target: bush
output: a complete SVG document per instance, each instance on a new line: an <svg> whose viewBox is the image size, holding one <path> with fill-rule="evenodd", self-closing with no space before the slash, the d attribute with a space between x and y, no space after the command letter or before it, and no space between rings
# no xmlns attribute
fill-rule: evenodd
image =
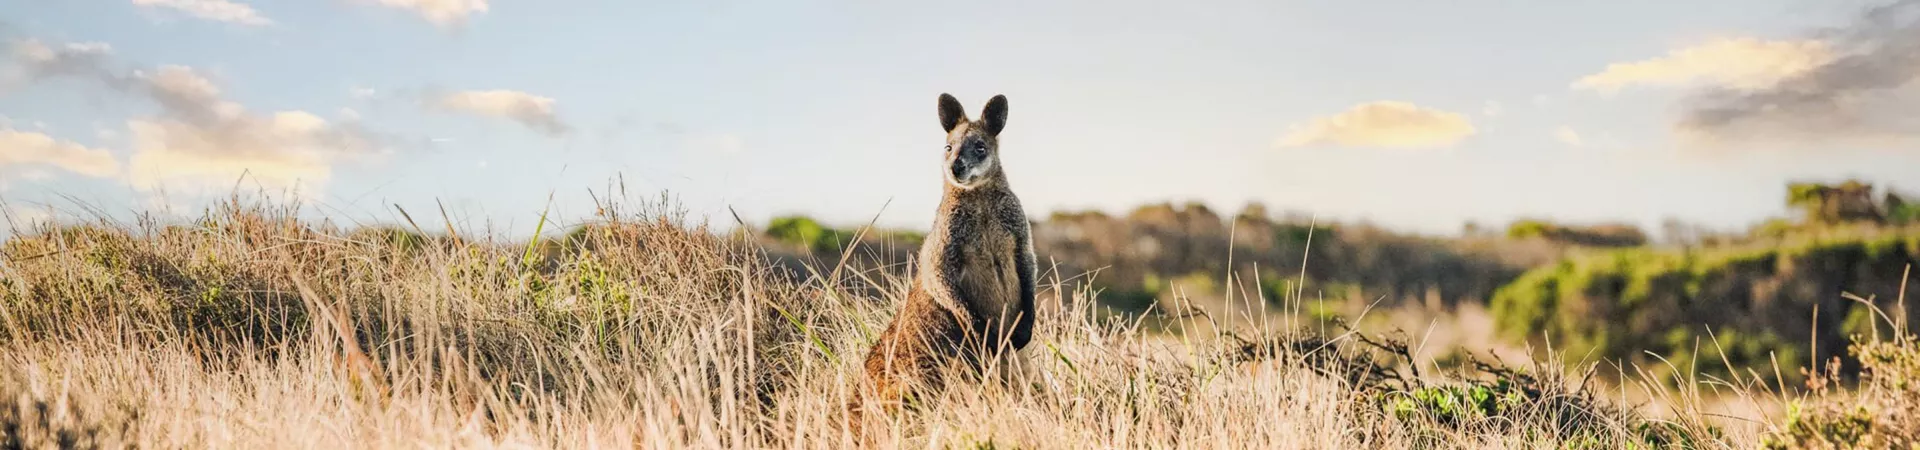
<svg viewBox="0 0 1920 450"><path fill-rule="evenodd" d="M1469 358L1452 376L1420 373L1405 338L1380 336L1349 329L1346 323L1335 319L1334 327L1349 330L1333 341L1312 335L1278 337L1257 343L1235 338L1242 343L1227 359L1275 359L1300 364L1325 375L1349 383L1357 392L1354 415L1380 420L1368 433L1393 436L1404 445L1422 448L1502 447L1605 448L1697 448L1727 441L1719 428L1696 421L1664 421L1652 419L1607 401L1603 394L1589 388L1596 365L1565 366L1555 360L1518 368Z"/></svg>
<svg viewBox="0 0 1920 450"><path fill-rule="evenodd" d="M1629 247L1645 245L1647 241L1645 233L1635 226L1622 224L1606 224L1583 226L1562 225L1541 220L1527 219L1513 222L1506 231L1509 239L1539 239L1581 246L1606 247Z"/></svg>
<svg viewBox="0 0 1920 450"><path fill-rule="evenodd" d="M1597 356L1664 369L1665 364L1656 364L1643 352L1659 353L1680 366L1692 361L1699 348L1702 373L1726 375L1722 355L1736 368L1762 368L1776 359L1785 365L1806 362L1808 344L1821 355L1844 355L1850 332L1861 332L1860 303L1841 297L1846 291L1896 292L1903 267L1920 261L1920 231L1801 236L1775 247L1675 251L1636 249L1592 253L1525 273L1495 293L1490 304L1502 332L1511 337L1551 341L1557 349L1577 354L1593 351ZM1858 367L1849 357L1842 360L1848 372Z"/></svg>
<svg viewBox="0 0 1920 450"><path fill-rule="evenodd" d="M827 227L808 217L802 216L785 216L772 219L764 233L781 242L792 244L816 253L836 252L844 248L845 240L852 238L849 234Z"/></svg>
<svg viewBox="0 0 1920 450"><path fill-rule="evenodd" d="M1889 206L1888 221L1894 224L1920 224L1920 203L1903 203Z"/></svg>
<svg viewBox="0 0 1920 450"><path fill-rule="evenodd" d="M1815 389L1813 398L1790 404L1785 423L1764 438L1763 447L1771 449L1894 448L1920 448L1920 347L1910 335L1898 339L1857 344L1849 349L1862 363L1862 384L1857 390L1850 392L1834 390L1828 385L1838 376L1838 368L1832 365L1812 383Z"/></svg>

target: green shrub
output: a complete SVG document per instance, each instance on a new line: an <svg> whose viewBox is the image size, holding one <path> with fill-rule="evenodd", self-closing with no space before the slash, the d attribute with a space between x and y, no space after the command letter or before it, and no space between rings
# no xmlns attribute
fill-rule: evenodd
<svg viewBox="0 0 1920 450"><path fill-rule="evenodd" d="M1388 402L1388 411L1401 420L1423 418L1450 425L1459 425L1477 422L1493 417L1500 417L1515 409L1528 404L1531 399L1507 380L1499 380L1492 383L1478 383L1450 386L1420 388L1391 398Z"/></svg>
<svg viewBox="0 0 1920 450"><path fill-rule="evenodd" d="M765 232L769 236L781 242L798 246L817 253L835 252L844 248L845 240L850 239L851 235L826 226L806 216L785 216L772 219Z"/></svg>
<svg viewBox="0 0 1920 450"><path fill-rule="evenodd" d="M1809 400L1790 403L1784 425L1766 435L1761 445L1768 449L1885 448L1920 448L1920 349L1910 335L1898 340L1877 341L1854 345L1850 350L1862 363L1863 384L1855 391L1830 390L1828 384L1838 375L1832 367L1813 383L1815 396Z"/></svg>
<svg viewBox="0 0 1920 450"><path fill-rule="evenodd" d="M1621 224L1577 225L1564 225L1538 219L1523 219L1510 224L1507 230L1507 237L1511 239L1539 239L1581 246L1606 247L1629 247L1643 245L1648 241L1646 235L1636 226Z"/></svg>
<svg viewBox="0 0 1920 450"><path fill-rule="evenodd" d="M1800 236L1776 247L1715 249L1702 251L1633 249L1584 254L1555 265L1530 270L1496 291L1490 303L1501 333L1510 337L1551 342L1556 350L1630 362L1663 374L1670 369L1644 352L1662 355L1684 372L1727 375L1722 356L1738 371L1749 366L1760 370L1776 359L1784 365L1803 364L1809 346L1823 356L1845 354L1849 334L1871 333L1859 303L1841 297L1844 292L1895 292L1902 268L1920 259L1920 233L1908 232ZM1848 371L1858 366L1849 358L1842 358ZM1695 357L1704 364L1689 368Z"/></svg>
<svg viewBox="0 0 1920 450"><path fill-rule="evenodd" d="M1920 203L1915 203L1911 204L1903 204L1890 206L1890 210L1888 213L1888 222L1896 224L1909 224L1920 223Z"/></svg>

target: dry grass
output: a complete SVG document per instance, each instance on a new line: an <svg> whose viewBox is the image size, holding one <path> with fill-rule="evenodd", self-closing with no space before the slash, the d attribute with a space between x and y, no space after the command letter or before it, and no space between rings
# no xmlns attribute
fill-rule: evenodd
<svg viewBox="0 0 1920 450"><path fill-rule="evenodd" d="M0 448L117 448L845 448L857 442L844 431L844 408L869 341L885 324L906 282L896 276L849 270L828 263L800 275L777 269L749 239L724 237L687 223L659 203L630 212L608 203L596 222L558 242L519 243L407 227L342 230L295 220L291 209L237 205L219 207L194 224L99 224L32 231L5 243L0 276ZM1539 366L1518 370L1492 365L1441 374L1413 363L1404 344L1364 334L1300 335L1262 328L1156 339L1124 319L1103 313L1073 278L1052 274L1034 342L1002 377L958 383L917 410L868 425L883 448L1193 448L1622 447L1655 444L1724 448L1751 447L1767 423L1713 424L1703 416L1662 422L1582 385L1593 366ZM1638 384L1682 416L1702 406L1684 395L1707 381L1656 380ZM1738 381L1720 384L1765 396L1774 389Z"/></svg>

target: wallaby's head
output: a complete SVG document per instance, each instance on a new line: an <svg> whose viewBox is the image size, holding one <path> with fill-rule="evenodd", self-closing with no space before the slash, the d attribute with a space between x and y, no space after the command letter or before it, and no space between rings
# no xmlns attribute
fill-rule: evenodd
<svg viewBox="0 0 1920 450"><path fill-rule="evenodd" d="M972 189L1000 175L997 136L1005 126L1007 111L1007 102L1004 95L995 95L985 106L980 120L972 121L967 118L964 108L952 95L942 93L939 98L939 115L942 126L948 133L945 151L945 178L951 185L963 189Z"/></svg>

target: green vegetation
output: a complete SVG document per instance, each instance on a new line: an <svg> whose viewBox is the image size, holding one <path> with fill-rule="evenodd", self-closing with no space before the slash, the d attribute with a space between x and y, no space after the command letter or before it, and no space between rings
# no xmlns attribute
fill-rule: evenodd
<svg viewBox="0 0 1920 450"><path fill-rule="evenodd" d="M814 252L836 252L842 250L854 235L827 227L810 218L802 216L785 216L772 219L766 230L767 235L779 241L792 244Z"/></svg>
<svg viewBox="0 0 1920 450"><path fill-rule="evenodd" d="M1801 210L1805 221L1812 224L1833 224L1866 221L1884 221L1887 212L1871 199L1873 189L1871 185L1853 179L1837 184L1829 184L1806 182L1790 183L1787 188L1786 205Z"/></svg>
<svg viewBox="0 0 1920 450"><path fill-rule="evenodd" d="M1621 224L1609 224L1582 226L1573 226L1533 219L1524 219L1512 223L1507 230L1507 237L1511 239L1539 239L1573 245L1597 247L1631 247L1645 245L1648 240L1644 232L1633 226Z"/></svg>
<svg viewBox="0 0 1920 450"><path fill-rule="evenodd" d="M858 229L844 229L827 226L809 217L797 215L772 218L763 234L775 245L788 247L824 260L835 261L851 246L856 246L855 238L860 238L856 250L867 253L879 253L887 259L897 259L910 254L926 238L922 233L900 230L870 230L863 237Z"/></svg>
<svg viewBox="0 0 1920 450"><path fill-rule="evenodd" d="M1911 335L1902 335L1893 339L1858 343L1851 347L1851 352L1862 364L1862 384L1857 390L1843 391L1832 385L1839 376L1838 369L1831 367L1811 384L1814 393L1809 397L1789 404L1784 424L1763 438L1762 447L1770 449L1819 449L1842 448L1876 449L1887 448L1920 448L1920 347Z"/></svg>
<svg viewBox="0 0 1920 450"><path fill-rule="evenodd" d="M1508 442L1554 442L1558 448L1707 448L1730 444L1724 429L1689 417L1679 421L1655 419L1605 400L1602 393L1588 389L1595 363L1574 364L1573 371L1557 363L1518 367L1489 363L1469 357L1454 376L1422 376L1415 367L1409 345L1403 337L1377 336L1351 330L1345 322L1335 319L1334 327L1351 331L1338 343L1314 335L1282 337L1254 343L1230 335L1228 340L1243 343L1228 357L1233 360L1290 359L1301 361L1321 374L1343 380L1356 389L1356 415L1380 421L1396 433L1404 433L1407 444L1417 448L1461 446L1463 436L1502 436ZM1482 440L1479 446L1498 446Z"/></svg>
<svg viewBox="0 0 1920 450"><path fill-rule="evenodd" d="M1626 360L1648 367L1664 367L1646 353L1661 355L1687 373L1697 354L1703 371L1722 370L1721 356L1737 367L1766 368L1777 360L1790 367L1807 362L1809 345L1823 357L1843 354L1851 333L1863 333L1864 305L1841 297L1845 292L1896 292L1900 286L1898 275L1906 266L1920 261L1920 230L1889 231L1800 236L1783 245L1691 251L1638 249L1592 253L1525 273L1495 293L1491 305L1502 331L1515 338L1545 339L1566 352Z"/></svg>
<svg viewBox="0 0 1920 450"><path fill-rule="evenodd" d="M1912 203L1894 202L1890 202L1892 208L1888 214L1888 221L1892 223L1901 224L1913 224L1920 223L1920 204Z"/></svg>
<svg viewBox="0 0 1920 450"><path fill-rule="evenodd" d="M721 237L666 216L605 216L556 238L513 242L486 236L438 235L410 227L345 230L295 220L289 212L229 206L194 224L134 228L102 224L34 230L0 245L0 448L534 447L849 448L857 444L844 430L846 406L874 332L885 326L907 280L885 271L852 273L833 280L819 266L784 271L748 236ZM1741 446L1753 429L1730 435L1697 421L1657 422L1569 379L1592 368L1541 365L1522 371L1486 364L1460 374L1420 373L1405 343L1358 332L1325 335L1252 327L1167 339L1122 316L1097 313L1097 287L1068 281L1042 295L1043 315L1022 371L987 380L955 376L949 391L928 396L920 409L864 421L882 447L1110 448L1283 447L1290 445L1354 448L1487 447L1622 448L1653 442L1703 442L1702 446ZM1193 273L1151 283L1163 289L1239 290L1223 277Z"/></svg>
<svg viewBox="0 0 1920 450"><path fill-rule="evenodd" d="M1264 294L1269 302L1278 303L1279 293L1294 291L1303 275L1307 281L1306 296L1340 303L1355 299L1385 299L1384 304L1484 302L1493 290L1528 267L1552 261L1566 243L1491 239L1452 239L1397 233L1366 225L1323 223L1298 214L1270 216L1263 205L1253 204L1227 219L1204 205L1145 205L1121 217L1098 212L1056 213L1034 224L1036 250L1042 260L1057 264L1061 273L1096 272L1093 282L1111 291L1164 296L1171 293L1152 282L1199 274L1221 281L1231 272L1237 279L1260 280L1261 290L1246 295Z"/></svg>
<svg viewBox="0 0 1920 450"><path fill-rule="evenodd" d="M1487 420L1491 418L1504 417L1513 411L1529 405L1533 399L1518 389L1508 380L1499 380L1492 383L1476 383L1454 386L1429 387L1407 392L1388 401L1386 408L1401 420L1426 419L1441 424L1461 424Z"/></svg>
<svg viewBox="0 0 1920 450"><path fill-rule="evenodd" d="M1727 365L1769 373L1777 362L1789 379L1816 357L1841 356L1849 374L1858 367L1845 351L1850 336L1888 335L1859 303L1842 297L1845 292L1896 292L1902 267L1916 261L1917 207L1891 191L1882 195L1870 184L1852 180L1835 183L1802 182L1786 186L1785 202L1801 215L1764 221L1745 233L1711 233L1676 222L1665 225L1667 241L1656 247L1638 227L1620 224L1573 224L1531 219L1514 221L1501 234L1472 227L1462 237L1411 236L1361 224L1324 223L1302 214L1274 214L1256 203L1228 217L1198 203L1144 205L1120 216L1097 212L1057 212L1034 224L1036 249L1045 270L1063 274L1091 273L1087 282L1102 291L1098 300L1115 314L1134 317L1163 313L1180 314L1187 304L1263 298L1269 305L1294 307L1318 322L1343 317L1359 319L1358 311L1412 306L1440 310L1462 304L1487 305L1505 342L1551 343L1556 350L1642 365L1654 373L1726 375ZM803 217L787 217L770 224L765 238L790 248L809 249L816 260L837 261L853 232L829 227ZM882 267L904 271L911 247L874 259ZM1244 291L1223 286L1230 276L1258 288ZM1287 306L1281 299L1296 295L1312 301Z"/></svg>
<svg viewBox="0 0 1920 450"><path fill-rule="evenodd" d="M1673 448L1700 448L1717 444L1724 438L1717 427L1690 428L1666 422L1648 420L1618 411L1584 393L1553 388L1522 374L1508 371L1510 376L1489 381L1472 381L1458 384L1423 387L1409 391L1389 392L1383 406L1396 421L1417 430L1417 435L1433 437L1431 443L1446 442L1440 436L1465 430L1527 434L1556 433L1565 448L1599 449L1606 448L1658 449ZM1500 424L1529 419L1557 424L1551 429L1501 429ZM1609 413L1631 418L1626 421L1629 430L1609 430L1602 427L1620 425L1604 419Z"/></svg>

